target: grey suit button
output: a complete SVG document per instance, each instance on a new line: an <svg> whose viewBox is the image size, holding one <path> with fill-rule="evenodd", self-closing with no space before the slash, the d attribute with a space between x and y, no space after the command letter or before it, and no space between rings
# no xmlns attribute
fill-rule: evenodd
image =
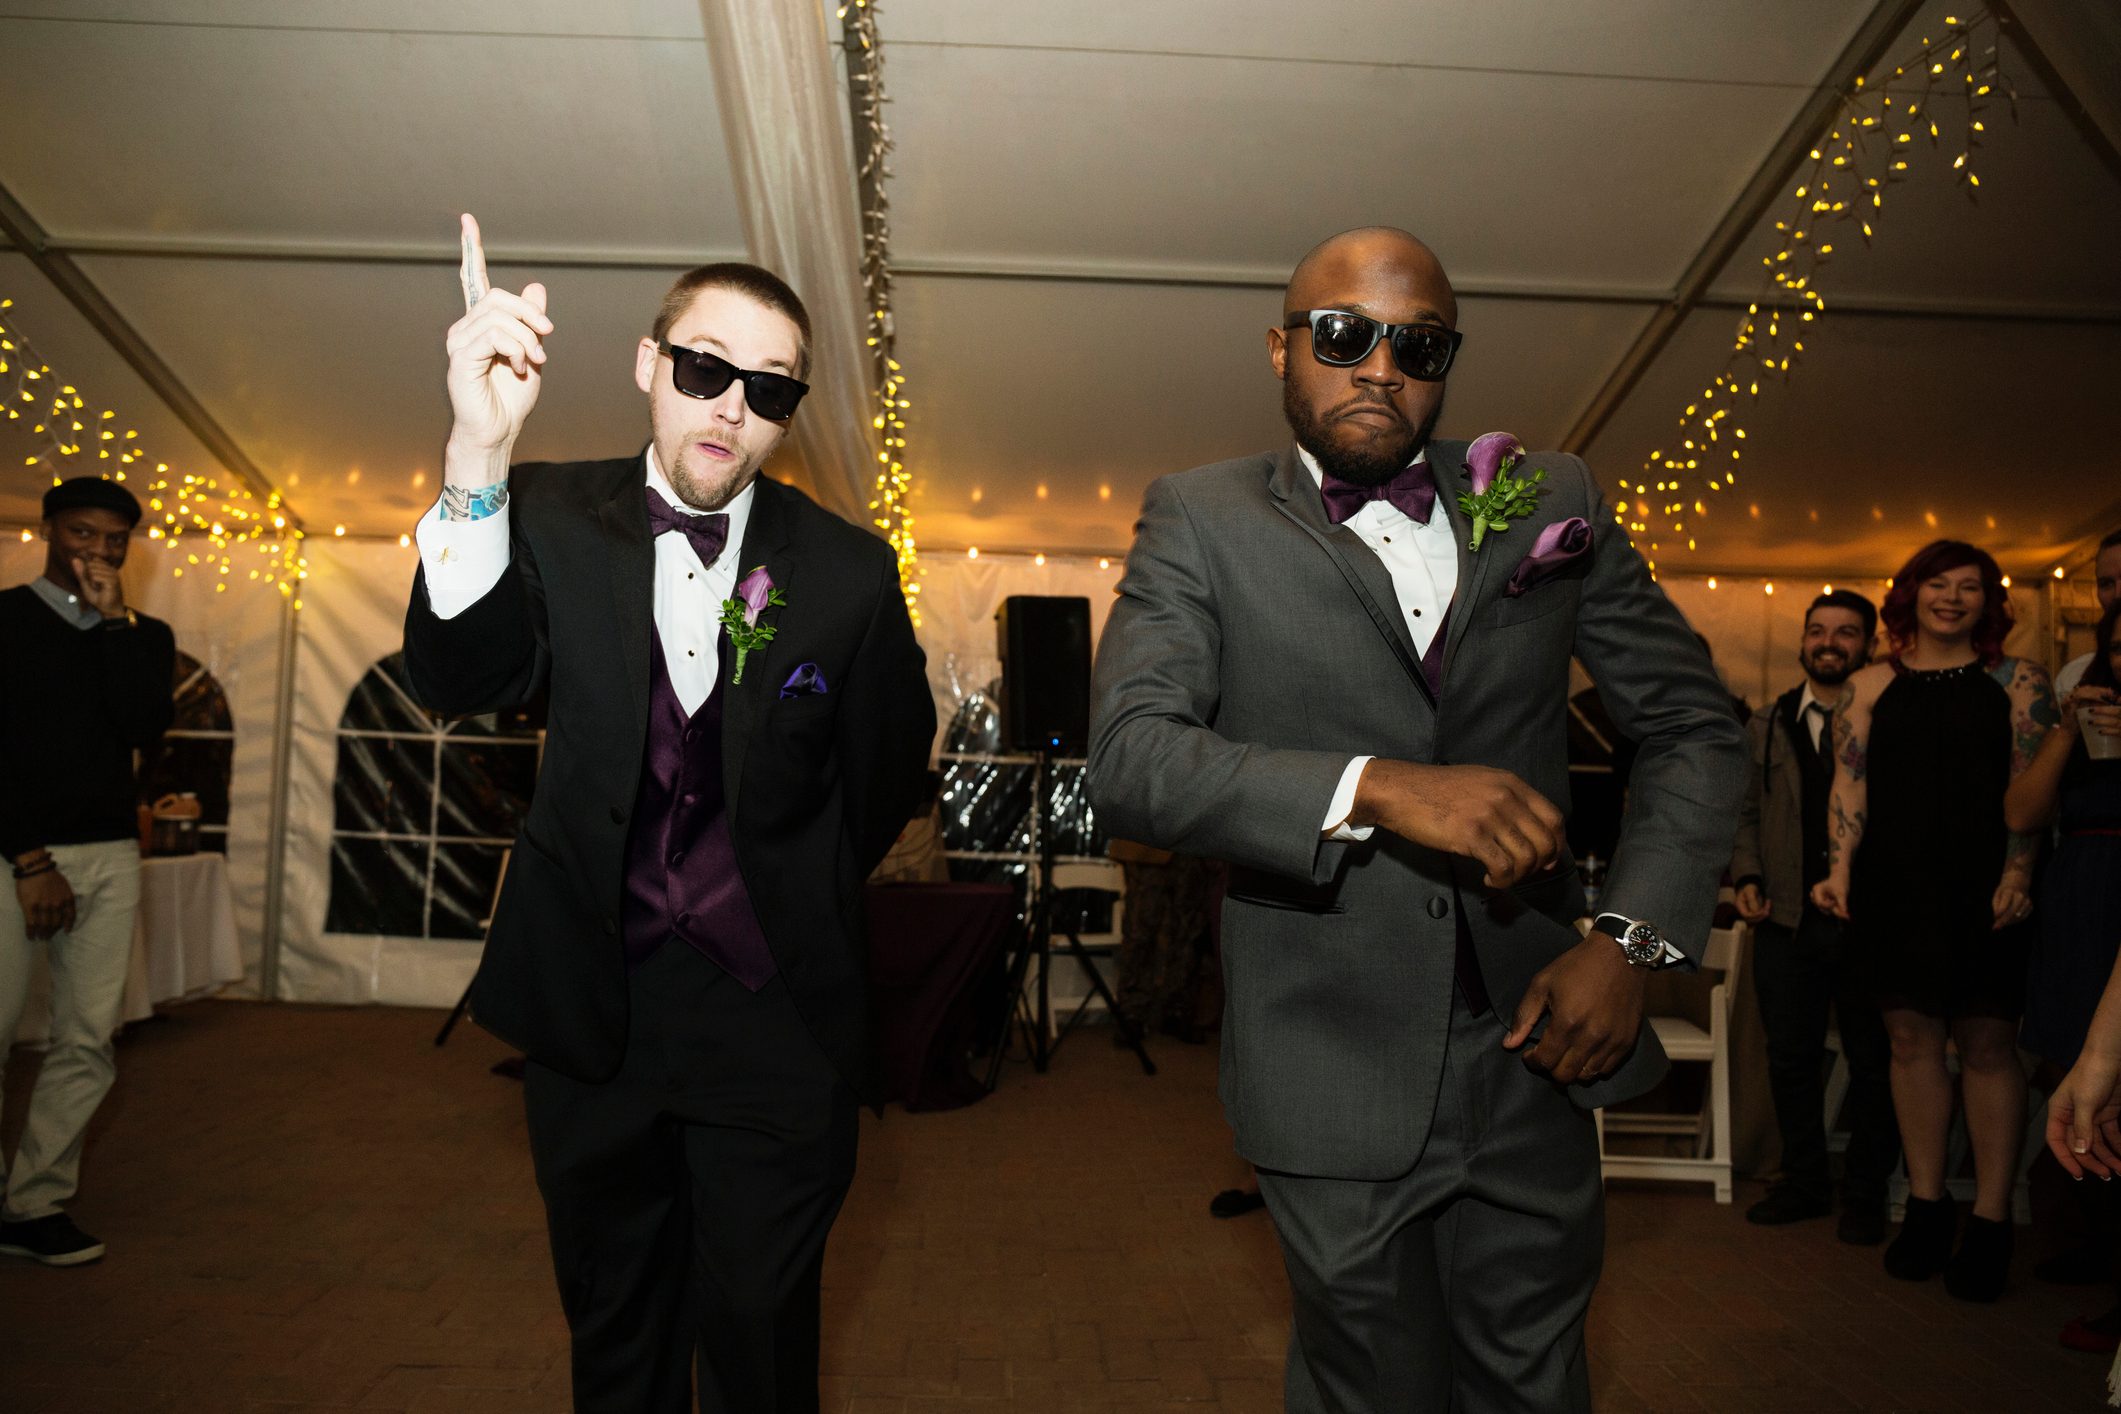
<svg viewBox="0 0 2121 1414"><path fill-rule="evenodd" d="M1449 914L1449 904L1442 896L1431 897L1427 905L1427 912L1431 918L1441 920Z"/></svg>

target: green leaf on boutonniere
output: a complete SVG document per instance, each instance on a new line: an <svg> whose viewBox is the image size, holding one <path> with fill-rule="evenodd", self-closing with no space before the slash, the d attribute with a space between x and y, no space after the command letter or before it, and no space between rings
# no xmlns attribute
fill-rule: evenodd
<svg viewBox="0 0 2121 1414"><path fill-rule="evenodd" d="M1544 470L1535 470L1529 478L1513 476L1510 471L1526 456L1522 444L1508 432L1491 432L1475 440L1468 448L1464 466L1469 475L1471 490L1458 494L1458 505L1471 521L1470 551L1478 552L1489 532L1505 533L1513 521L1527 518L1536 512L1538 496L1544 493Z"/></svg>

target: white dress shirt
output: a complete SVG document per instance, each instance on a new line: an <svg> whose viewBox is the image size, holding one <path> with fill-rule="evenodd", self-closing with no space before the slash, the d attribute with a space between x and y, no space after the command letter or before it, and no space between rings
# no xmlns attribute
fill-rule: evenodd
<svg viewBox="0 0 2121 1414"><path fill-rule="evenodd" d="M1821 749L1825 727L1834 705L1816 696L1808 679L1802 687L1798 706L1800 721L1805 725L1815 752ZM1816 713L1809 710L1815 704L1823 710Z"/></svg>
<svg viewBox="0 0 2121 1414"><path fill-rule="evenodd" d="M1452 602L1458 581L1458 558L1454 534L1440 493L1426 522L1415 522L1387 499L1369 502L1343 523L1376 554L1389 573L1402 616L1412 636L1417 656L1426 654ZM1348 826L1362 770L1373 757L1365 755L1350 759L1331 802L1322 833L1335 840L1361 841L1370 837L1371 827ZM1309 452L1298 446L1298 456L1316 484L1322 486L1323 470ZM1425 463L1426 450L1416 456L1413 466Z"/></svg>
<svg viewBox="0 0 2121 1414"><path fill-rule="evenodd" d="M672 687L688 716L704 703L717 679L721 605L734 594L739 575L738 562L755 493L755 479L723 509L729 520L725 548L712 565L703 565L686 534L673 530L656 537L653 615ZM430 606L438 618L451 619L484 596L497 583L510 562L509 507L473 522L445 519L438 501L417 526L416 537L426 574ZM705 514L683 503L661 473L652 445L645 455L645 486L682 515Z"/></svg>

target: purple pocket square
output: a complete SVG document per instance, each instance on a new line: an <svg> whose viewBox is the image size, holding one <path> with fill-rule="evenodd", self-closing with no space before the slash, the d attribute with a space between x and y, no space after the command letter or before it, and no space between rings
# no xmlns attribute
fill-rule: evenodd
<svg viewBox="0 0 2121 1414"><path fill-rule="evenodd" d="M1592 529L1583 518L1573 517L1546 526L1538 535L1531 549L1513 572L1505 587L1505 595L1516 598L1555 577L1572 564L1589 557L1592 545Z"/></svg>
<svg viewBox="0 0 2121 1414"><path fill-rule="evenodd" d="M783 700L810 695L824 695L828 690L826 679L814 662L807 662L798 666L790 675L779 692L779 698Z"/></svg>

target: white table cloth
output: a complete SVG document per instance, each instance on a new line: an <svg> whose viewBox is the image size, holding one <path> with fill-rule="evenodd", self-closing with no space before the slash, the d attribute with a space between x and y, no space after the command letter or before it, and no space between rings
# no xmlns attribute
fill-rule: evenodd
<svg viewBox="0 0 2121 1414"><path fill-rule="evenodd" d="M148 858L142 861L141 898L121 1015L126 1023L151 1017L155 1005L208 994L244 976L225 855L204 851L193 855ZM42 951L32 967L28 998L14 1043L41 1045L48 1035L50 978Z"/></svg>

